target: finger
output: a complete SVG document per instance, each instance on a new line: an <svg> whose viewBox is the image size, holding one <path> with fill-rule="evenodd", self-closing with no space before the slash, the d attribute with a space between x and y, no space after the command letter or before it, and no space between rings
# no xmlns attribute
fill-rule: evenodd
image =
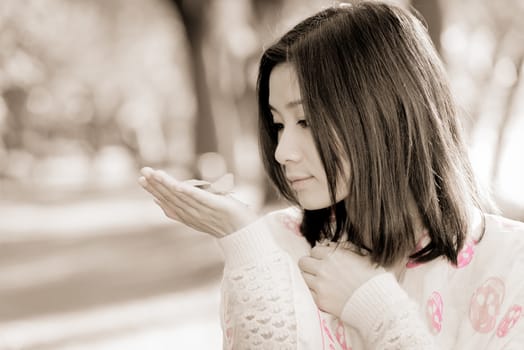
<svg viewBox="0 0 524 350"><path fill-rule="evenodd" d="M161 209L166 217L170 218L177 221L182 221L176 211L172 210L167 203L156 198L153 198L153 200Z"/></svg>
<svg viewBox="0 0 524 350"><path fill-rule="evenodd" d="M140 176L138 179L138 183L143 187L145 188L147 185L147 181L145 177L144 176Z"/></svg>
<svg viewBox="0 0 524 350"><path fill-rule="evenodd" d="M182 219L201 216L202 214L209 215L201 203L193 200L182 192L179 188L184 187L190 187L192 186L182 185L182 182L176 180L163 171L154 171L149 173L148 188L153 195L162 201L166 203L167 207L177 212L179 217Z"/></svg>
<svg viewBox="0 0 524 350"><path fill-rule="evenodd" d="M167 198L158 190L158 185L152 179L148 180L147 178L143 177L139 179L139 183L143 186L142 187L156 198L165 202L168 202Z"/></svg>
<svg viewBox="0 0 524 350"><path fill-rule="evenodd" d="M174 188L176 192L176 196L183 202L187 205L203 210L210 211L215 211L219 207L223 205L224 197L196 187L190 186L181 182L175 184Z"/></svg>
<svg viewBox="0 0 524 350"><path fill-rule="evenodd" d="M174 211L173 206L166 202L155 198L153 198L154 202L158 205L166 216L171 219L175 220L196 230L208 233L211 233L207 231L208 227L200 225L195 225L195 218L202 214L193 208L189 208L181 209L178 208Z"/></svg>
<svg viewBox="0 0 524 350"><path fill-rule="evenodd" d="M159 196L159 200L163 203L165 207L174 211L181 221L187 224L189 224L197 218L205 217L210 215L207 210L197 203L188 201L180 192L172 192L172 190L164 185L159 183L155 183L155 188Z"/></svg>
<svg viewBox="0 0 524 350"><path fill-rule="evenodd" d="M314 276L316 276L318 272L318 266L319 260L308 256L303 256L305 257L300 258L298 262L298 265L301 271L310 274Z"/></svg>
<svg viewBox="0 0 524 350"><path fill-rule="evenodd" d="M179 182L180 184L181 182L182 181L178 181L174 178L162 170L157 170L153 172L152 177L155 181L165 186L170 188L172 187L176 188Z"/></svg>
<svg viewBox="0 0 524 350"><path fill-rule="evenodd" d="M177 196L175 192L176 186L176 180L170 177L166 174L160 171L155 171L149 179L149 182L156 192L160 194L162 198L168 202L177 203Z"/></svg>
<svg viewBox="0 0 524 350"><path fill-rule="evenodd" d="M162 170L153 171L152 179L162 185L157 188L167 199L173 194L186 205L204 210L208 209L212 211L216 210L217 207L222 205L224 194L222 194L218 191L212 190L212 186L208 189L204 189L197 187L191 181L178 181L170 176ZM200 183L206 183L208 182L200 181Z"/></svg>
<svg viewBox="0 0 524 350"><path fill-rule="evenodd" d="M143 167L140 171L140 172L145 178L149 178L153 174L155 170L150 167Z"/></svg>
<svg viewBox="0 0 524 350"><path fill-rule="evenodd" d="M209 225L216 220L217 208L224 207L224 196L212 194L207 191L191 186L189 184L176 180L163 171L159 170L151 171L144 169L144 173L148 176L149 189L164 205L166 210L164 212L168 217L173 218L168 214L176 211L177 220L200 231L210 232L209 228L214 229L216 225Z"/></svg>
<svg viewBox="0 0 524 350"><path fill-rule="evenodd" d="M315 276L312 275L304 272L303 277L305 282L308 287L308 288L315 303L320 310L320 308L318 294L316 290L317 281Z"/></svg>
<svg viewBox="0 0 524 350"><path fill-rule="evenodd" d="M214 228L214 225L209 226L209 221L213 219L216 215L216 208L221 203L213 203L214 197L219 198L221 197L209 193L205 191L191 186L183 182L176 180L163 171L154 171L150 176L150 181L155 189L161 202L165 202L168 210L176 212L177 220L187 225L200 231L209 232L208 227Z"/></svg>
<svg viewBox="0 0 524 350"><path fill-rule="evenodd" d="M158 189L160 185L154 182L154 179L151 179L151 182L145 179L139 181L143 187L154 196L155 201L162 209L167 217L186 223L187 219L193 217L197 214L195 210L186 206L182 201L175 196L168 196L164 193L160 192Z"/></svg>
<svg viewBox="0 0 524 350"><path fill-rule="evenodd" d="M331 254L335 251L335 247L319 245L316 245L316 246L312 248L310 253L311 257L315 258L316 259L323 259Z"/></svg>
<svg viewBox="0 0 524 350"><path fill-rule="evenodd" d="M157 183L155 185L158 191L167 202L171 203L174 208L179 211L181 217L192 217L196 218L199 217L212 216L214 213L214 208L206 201L195 200L195 198L182 191L178 188L174 190L175 187L169 187L163 184Z"/></svg>
<svg viewBox="0 0 524 350"><path fill-rule="evenodd" d="M155 175L157 171L152 170L149 168L142 171L144 175L139 179L139 183L149 192L154 196L153 200L161 209L167 217L182 223L196 230L212 234L216 236L214 225L210 225L204 220L200 220L203 218L209 219L211 213L207 213L201 206L196 208L185 204L181 197L180 193L175 193L172 189L177 187L176 180L169 181L170 177L166 174L161 172L157 175Z"/></svg>
<svg viewBox="0 0 524 350"><path fill-rule="evenodd" d="M166 202L170 202L172 199L171 188L176 186L176 181L166 173L163 171L153 169L149 167L141 168L141 172L145 178L148 184L148 188L152 190L151 192L155 194L161 199L165 200Z"/></svg>
<svg viewBox="0 0 524 350"><path fill-rule="evenodd" d="M155 193L156 191L155 189L150 182L145 176L141 176L138 180L139 183L144 189L155 197L156 197Z"/></svg>
<svg viewBox="0 0 524 350"><path fill-rule="evenodd" d="M139 184L151 193L151 189L154 189L155 180L153 177L155 170L149 167L145 167L140 170L141 175L142 175L139 179Z"/></svg>
<svg viewBox="0 0 524 350"><path fill-rule="evenodd" d="M303 272L302 275L305 282L308 287L311 291L316 293L315 289L316 281L316 277L313 275L306 272Z"/></svg>
<svg viewBox="0 0 524 350"><path fill-rule="evenodd" d="M220 181L225 178L228 179L227 175L233 175L228 173L216 182L212 184L206 181L198 180L194 180L178 181L173 178L163 171L154 171L153 178L171 190L177 192L177 194L183 193L188 198L192 198L201 203L206 204L211 207L214 207L222 201L221 197L229 196L229 189L232 188L232 180L226 181Z"/></svg>

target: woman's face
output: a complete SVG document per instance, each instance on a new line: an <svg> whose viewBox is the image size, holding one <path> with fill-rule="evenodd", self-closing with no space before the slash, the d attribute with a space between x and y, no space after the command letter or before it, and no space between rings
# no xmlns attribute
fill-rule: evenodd
<svg viewBox="0 0 524 350"><path fill-rule="evenodd" d="M326 175L302 106L300 91L296 74L292 65L287 62L276 66L272 71L269 82L269 102L275 126L279 129L278 138L278 143L275 153L275 158L283 167L284 173L300 204L304 209L313 210L329 207L331 203ZM337 179L337 185L336 202L344 199L348 194L348 179ZM344 172L349 175L349 162L344 162ZM326 142L333 142L333 140L326 140Z"/></svg>

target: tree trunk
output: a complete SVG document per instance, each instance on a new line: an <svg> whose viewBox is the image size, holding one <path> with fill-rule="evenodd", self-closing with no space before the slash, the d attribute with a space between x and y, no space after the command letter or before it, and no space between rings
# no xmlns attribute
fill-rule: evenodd
<svg viewBox="0 0 524 350"><path fill-rule="evenodd" d="M191 75L193 80L197 104L195 130L195 151L197 155L207 152L217 152L218 148L215 123L213 118L210 97L206 75L206 70L203 55L203 48L205 32L205 18L209 2L206 0L193 0L189 1L179 0L172 0L178 11L186 33L189 52Z"/></svg>

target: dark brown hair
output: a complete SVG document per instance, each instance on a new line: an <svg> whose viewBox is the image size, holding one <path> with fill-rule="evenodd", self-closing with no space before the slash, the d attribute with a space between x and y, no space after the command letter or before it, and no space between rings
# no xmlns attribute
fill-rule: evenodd
<svg viewBox="0 0 524 350"><path fill-rule="evenodd" d="M455 108L449 89L444 68L421 21L413 14L396 6L377 2L364 1L328 8L302 21L265 51L261 59L257 84L260 134L259 139L262 158L267 173L283 197L295 204L299 204L274 156L278 141L269 106L269 80L272 69L280 63L290 62L297 72L304 110L330 185L332 207L313 211L305 210L301 229L312 246L322 238L340 241L346 232L349 241L367 252L375 263L388 266L413 253L415 235L408 202L412 194L432 242L422 250L411 256L415 261L424 262L443 256L455 263L468 231L468 212L473 206L480 207L480 199L460 131ZM344 160L349 161L351 176L347 177L349 196L341 202L335 204L336 183Z"/></svg>

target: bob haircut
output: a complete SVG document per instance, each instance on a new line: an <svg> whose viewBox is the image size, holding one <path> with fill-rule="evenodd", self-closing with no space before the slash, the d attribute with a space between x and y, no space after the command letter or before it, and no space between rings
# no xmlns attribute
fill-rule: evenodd
<svg viewBox="0 0 524 350"><path fill-rule="evenodd" d="M274 158L278 140L269 105L269 81L272 70L277 64L290 63L296 71L304 110L329 183L332 207L318 210L305 210L301 226L302 233L313 247L318 240L328 239L334 242L348 241L379 265L390 266L409 255L414 262L426 262L442 256L454 263L467 235L470 210L475 207L484 210L462 139L454 103L450 93L444 68L430 40L423 22L413 14L393 5L371 0L330 7L300 22L264 52L260 62L257 84L259 115L259 140L262 160L266 171L281 195L292 203L299 204L285 177L284 169ZM411 211L407 204L414 199L431 241L426 247L414 253L416 242ZM335 204L336 180L342 172L344 160L349 162L351 175L347 176L349 196L341 202Z"/></svg>

